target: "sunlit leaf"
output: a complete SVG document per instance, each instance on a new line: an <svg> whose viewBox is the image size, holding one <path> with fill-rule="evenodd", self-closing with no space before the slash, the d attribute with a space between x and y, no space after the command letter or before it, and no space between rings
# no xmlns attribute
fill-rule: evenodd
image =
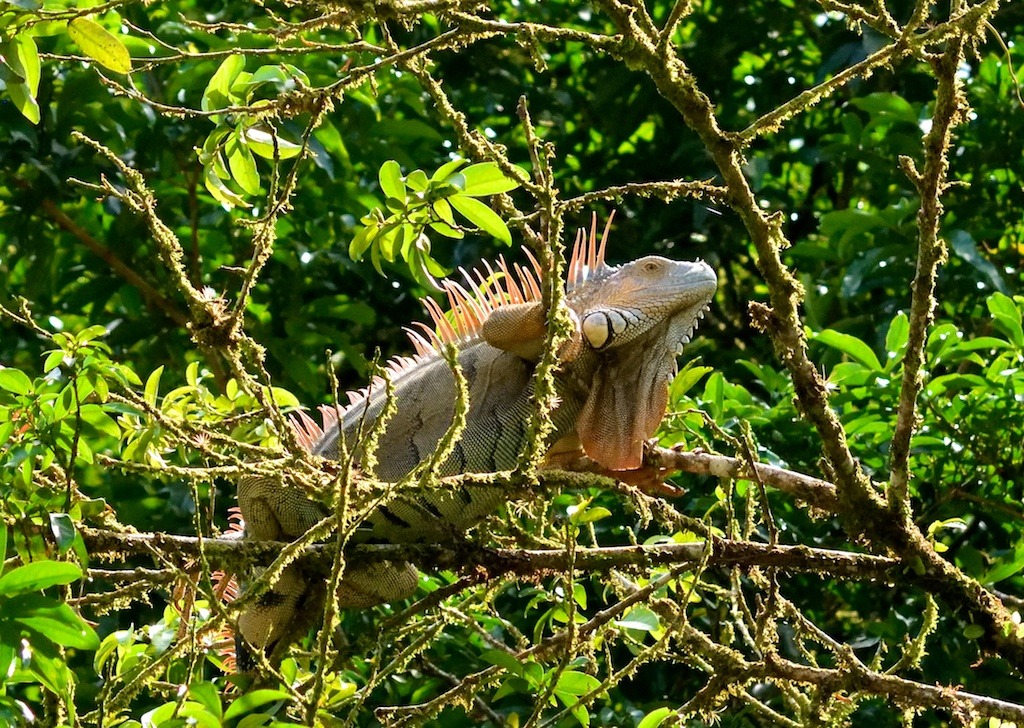
<svg viewBox="0 0 1024 728"><path fill-rule="evenodd" d="M891 354L897 355L890 360L894 362L898 360L907 344L909 332L909 322L905 313L901 312L894 317L891 323L886 336L886 351Z"/></svg>
<svg viewBox="0 0 1024 728"><path fill-rule="evenodd" d="M7 94L23 116L34 124L38 124L41 117L36 97L40 79L40 62L35 41L28 33L20 33L11 40L0 45L0 54L17 78L5 76L3 79L7 86Z"/></svg>
<svg viewBox="0 0 1024 728"><path fill-rule="evenodd" d="M238 75L243 71L245 64L245 57L238 54L230 54L221 64L208 82L201 101L201 110L208 111L230 105L230 90Z"/></svg>
<svg viewBox="0 0 1024 728"><path fill-rule="evenodd" d="M405 184L402 179L400 167L396 161L392 160L388 160L381 167L379 171L378 178L381 189L387 198L392 198L404 202L407 193Z"/></svg>
<svg viewBox="0 0 1024 728"><path fill-rule="evenodd" d="M260 157L271 160L275 159L275 148L279 159L283 160L293 158L301 152L303 146L287 140L275 134L253 127L249 127L244 132L244 136L248 143L249 148Z"/></svg>
<svg viewBox="0 0 1024 728"><path fill-rule="evenodd" d="M451 205L471 223L483 231L507 245L511 245L511 234L503 219L485 204L473 198L460 195L455 195L447 199Z"/></svg>
<svg viewBox="0 0 1024 728"><path fill-rule="evenodd" d="M459 158L448 162L438 168L431 178L431 182L440 182L445 180L460 168L466 164L468 160Z"/></svg>
<svg viewBox="0 0 1024 728"><path fill-rule="evenodd" d="M859 363L875 371L881 371L882 367L876 355L868 345L856 337L829 329L815 334L814 339L840 351Z"/></svg>
<svg viewBox="0 0 1024 728"><path fill-rule="evenodd" d="M73 563L45 560L32 562L12 569L0 577L0 595L10 596L21 593L38 591L57 585L68 584L82 578L82 572L79 566Z"/></svg>
<svg viewBox="0 0 1024 728"><path fill-rule="evenodd" d="M994 319L994 325L1009 337L1011 341L1019 347L1024 347L1024 331L1022 331L1022 314L1012 298L1004 294L996 292L986 300L986 304Z"/></svg>
<svg viewBox="0 0 1024 728"><path fill-rule="evenodd" d="M147 379L144 390L144 400L151 406L156 407L159 389L160 380L163 370L163 366L159 366L151 373Z"/></svg>
<svg viewBox="0 0 1024 728"><path fill-rule="evenodd" d="M649 713L645 716L637 726L637 728L657 728L674 712L669 707L660 707Z"/></svg>
<svg viewBox="0 0 1024 728"><path fill-rule="evenodd" d="M524 666L515 656L502 650L490 650L481 654L481 658L494 665L502 667L512 674L521 676L524 672Z"/></svg>
<svg viewBox="0 0 1024 728"><path fill-rule="evenodd" d="M571 670L565 670L559 676L557 683L557 689L574 695L584 695L593 691L600 687L601 683L596 677L582 672Z"/></svg>
<svg viewBox="0 0 1024 728"><path fill-rule="evenodd" d="M286 701L290 699L290 695L284 691L269 689L262 689L253 691L235 699L225 712L223 717L224 721L228 721L251 712L257 708L267 704L279 701Z"/></svg>
<svg viewBox="0 0 1024 728"><path fill-rule="evenodd" d="M232 178L244 192L250 195L257 195L260 190L260 181L254 157L248 146L240 140L239 135L232 135L229 139L225 149Z"/></svg>
<svg viewBox="0 0 1024 728"><path fill-rule="evenodd" d="M32 383L28 376L23 372L17 369L8 367L6 368L0 368L0 388L17 395L25 395L32 391Z"/></svg>
<svg viewBox="0 0 1024 728"><path fill-rule="evenodd" d="M614 621L616 625L624 628L645 631L653 631L658 629L661 625L659 615L646 607L638 606L633 608L622 617L624 618Z"/></svg>
<svg viewBox="0 0 1024 728"><path fill-rule="evenodd" d="M7 95L21 114L33 124L38 124L41 119L40 111L37 100L34 95L30 93L26 85L14 82L6 81L6 87Z"/></svg>
<svg viewBox="0 0 1024 728"><path fill-rule="evenodd" d="M461 170L465 183L463 194L476 197L497 194L510 191L519 187L519 182L506 176L495 162L486 162L471 165Z"/></svg>
<svg viewBox="0 0 1024 728"><path fill-rule="evenodd" d="M225 185L221 178L216 173L212 167L207 167L204 171L203 180L207 191L219 202L228 207L240 207L247 208L251 206L245 199Z"/></svg>
<svg viewBox="0 0 1024 728"><path fill-rule="evenodd" d="M85 54L106 68L117 73L128 74L131 70L131 58L127 49L119 38L91 19L83 17L78 17L71 20L68 25L68 33L71 38Z"/></svg>
<svg viewBox="0 0 1024 728"><path fill-rule="evenodd" d="M19 623L34 630L47 640L66 647L93 650L99 647L100 641L94 630L76 613L69 606L49 597L31 593L18 595L7 600L4 604L0 619Z"/></svg>

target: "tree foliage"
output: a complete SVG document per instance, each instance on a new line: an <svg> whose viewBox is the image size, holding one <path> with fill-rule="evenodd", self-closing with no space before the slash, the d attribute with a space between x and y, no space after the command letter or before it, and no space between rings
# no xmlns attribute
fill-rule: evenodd
<svg viewBox="0 0 1024 728"><path fill-rule="evenodd" d="M1014 69L1024 64L1022 5L988 0L712 2L390 0L374 3L17 0L0 4L0 511L0 722L48 725L637 725L997 725L1024 721L1024 464L1024 298L1021 294L1024 113ZM317 490L329 469L298 448L284 415L362 385L378 358L406 351L401 327L420 318L416 297L434 294L435 279L525 244L554 272L573 229L617 210L608 259L622 262L650 253L709 261L721 278L715 306L684 358L653 456L685 492L669 501L588 474L505 472L511 504L463 543L349 550L346 561L402 554L424 571L410 602L332 614L276 668L238 675L225 632L237 615L212 572L270 564L278 550L225 538L236 478L264 467L287 471L294 487ZM340 532L299 540L311 574L341 568Z"/></svg>

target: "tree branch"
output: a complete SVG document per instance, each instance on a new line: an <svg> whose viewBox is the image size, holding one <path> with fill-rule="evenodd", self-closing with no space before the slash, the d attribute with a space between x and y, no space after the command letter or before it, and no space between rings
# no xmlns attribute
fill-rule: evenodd
<svg viewBox="0 0 1024 728"><path fill-rule="evenodd" d="M704 558L712 566L773 567L799 573L816 573L851 579L894 580L903 578L903 566L898 560L887 557L837 550L713 539L709 554L705 541L677 544L577 548L573 562L577 570L591 573L622 569L696 563ZM349 568L384 561L411 561L428 570L462 569L470 572L483 567L491 578L506 574L526 577L569 569L570 557L564 549L518 549L485 547L467 542L448 544L363 544L346 549L346 562ZM197 537L154 533L126 533L83 527L81 532L90 554L98 558L147 556L155 550L183 563L198 557L201 543ZM268 566L289 543L231 538L203 538L201 547L210 563L229 570ZM310 573L329 573L336 544L311 544L302 558ZM103 571L104 578L116 579L114 572ZM165 580L164 571L153 575L157 581Z"/></svg>
<svg viewBox="0 0 1024 728"><path fill-rule="evenodd" d="M654 449L649 456L653 465L694 474L709 475L721 478L742 478L756 480L789 494L815 507L834 513L838 508L835 486L829 482L774 466L759 463L755 464L756 476L750 473L747 463L736 458L700 452L689 452L658 447Z"/></svg>
<svg viewBox="0 0 1024 728"><path fill-rule="evenodd" d="M102 260L119 276L127 283L137 289L143 298L179 326L184 327L188 324L188 317L111 250L105 246L64 212L50 198L44 198L40 203L41 208L58 226L72 235L91 252Z"/></svg>

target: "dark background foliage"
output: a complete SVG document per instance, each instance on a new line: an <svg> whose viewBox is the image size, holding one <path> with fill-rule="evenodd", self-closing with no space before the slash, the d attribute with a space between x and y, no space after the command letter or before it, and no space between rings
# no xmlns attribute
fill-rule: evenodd
<svg viewBox="0 0 1024 728"><path fill-rule="evenodd" d="M200 380L217 395L230 377L224 362L197 349L185 324L190 315L144 221L119 201L73 182L121 181L110 163L71 132L97 140L142 174L158 203L158 215L183 242L190 281L232 301L254 246L243 221L263 212L219 205L203 185L199 149L215 126L211 118L161 113L159 107L113 93L92 64L66 58L77 48L60 32L34 36L44 61L38 96L42 122L32 125L9 100L0 102L0 302L11 309L24 296L42 327L67 333L100 324L112 358L145 379L162 366L161 392L188 385L187 366L199 362ZM941 230L949 255L938 276L936 314L912 462L914 521L965 574L1007 595L1024 595L1024 482L1019 332L1022 245L1024 114L1010 69L1024 64L1024 5L1007 2L958 70L972 112L955 131ZM900 314L907 312L917 256L919 195L897 160L904 154L924 168L923 136L933 111L936 79L927 61L911 58L852 81L747 149L743 169L762 209L781 212L790 246L782 255L806 291L801 311L812 335L810 355L826 376L852 450L871 478L886 480L899 390ZM377 349L387 356L409 351L400 327L424 317L416 298L430 294L401 262L386 266L386 278L347 253L361 218L381 202L377 173L386 160L431 173L460 150L458 137L413 75L385 65L366 83L345 93L313 133L288 213L276 222L277 243L247 305L245 331L264 347L271 380L309 406L330 400L329 363L343 389L361 386ZM554 146L554 179L564 199L629 182L721 179L711 154L645 74L584 42L498 37L434 55L433 75L472 128L506 147L509 160L529 169L529 153L515 105L525 95L539 135ZM571 230L617 211L608 257L618 263L651 253L710 262L721 276L714 308L684 356L710 368L673 402L661 439L735 453L730 437L750 437L761 460L830 480L816 434L795 406L793 388L767 337L751 327L747 304L770 298L746 229L729 206L702 199L625 196L587 206L566 219ZM705 2L684 20L675 37L679 53L728 130L741 131L771 109L869 56L889 41L870 27L849 23L839 3ZM222 59L202 52L269 48L271 38L243 27L268 28L275 22L254 4L183 1L118 6L124 41L135 58L171 56L155 39L193 53L133 72L134 87L153 102L196 109ZM922 628L927 595L918 587L778 573L785 594L809 619L867 663L896 650ZM195 504L189 482L80 463L74 473L82 492L113 505L121 522L149 532L194 533ZM1001 658L985 659L966 615L942 601L924 661L903 676L1024 701L1017 675ZM592 708L594 725L630 725L662 705L679 707L708 680L696 667L651 661ZM440 632L425 667L376 689L368 704L401 704L433 697L449 679L486 666L462 629ZM484 16L613 34L612 21L595 6L565 2L494 2ZM757 501L711 478L676 476L687 492L674 506L727 530L726 502L758 513L751 539L766 539L766 522ZM838 518L814 518L791 497L773 491L770 500L781 543L856 549ZM526 635L560 623L547 610L554 585L511 585L495 598L495 611ZM282 60L301 68L313 87L326 86L375 54L322 52L251 55L247 70ZM48 340L0 317L0 364L40 377ZM357 29L367 41L413 47L446 31L451 20L429 15L405 23L364 20ZM658 524L643 531L616 493L592 494L612 515L596 524L597 542L607 545L668 533ZM436 260L451 269L510 253L487 235L434 239ZM344 614L346 677L357 683L369 669L360 658L374 648L375 612ZM732 619L725 593L707 590L691 607L690 622L719 640ZM166 595L154 595L154 603L102 618L99 633L161 619ZM770 720L738 698L715 708L723 725L769 725ZM896 725L899 715L883 698L857 703L854 724ZM95 696L100 683L85 660L74 661L81 699ZM531 711L532 695L526 690L493 705L500 715ZM611 596L597 577L581 580L591 612ZM215 517L221 525L234 487L218 480L199 492L219 494ZM337 43L355 36L331 25L302 34L308 40ZM299 140L311 116L302 113L277 125L282 137ZM317 15L317 8L288 4L279 17L297 22ZM782 627L777 649L796 660L799 642ZM908 21L915 4L892 1L887 8L899 24ZM880 360L875 368L849 338L813 338L825 329L851 337ZM752 693L767 704L786 704L767 681ZM495 615L480 617L480 631L499 636L506 627ZM92 450L118 453L117 437L96 435ZM0 35L19 14L18 3L0 7ZM21 461L6 461L0 491L14 502L7 481ZM638 645L620 642L608 662L622 662ZM655 22L664 22L672 3L649 2ZM579 498L562 494L548 508L562 513ZM49 504L30 502L24 510L42 522ZM718 434L687 409L700 407L718 424ZM163 702L155 693L138 700L139 713ZM978 337L999 339L1005 347L970 347ZM204 29L189 22L232 22L231 29ZM947 714L929 711L921 724L940 725ZM445 725L477 723L450 710ZM527 212L533 205L521 189L511 196ZM12 694L36 703L40 695L15 687ZM938 3L930 21L940 23L949 9ZM735 589L765 593L735 576ZM271 165L258 161L265 191ZM116 30L114 11L97 17ZM731 576L711 580L728 591Z"/></svg>

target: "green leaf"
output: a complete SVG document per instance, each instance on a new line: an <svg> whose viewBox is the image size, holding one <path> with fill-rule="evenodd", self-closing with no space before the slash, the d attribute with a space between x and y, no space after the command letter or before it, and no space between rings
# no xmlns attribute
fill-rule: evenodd
<svg viewBox="0 0 1024 728"><path fill-rule="evenodd" d="M225 148L229 168L233 179L243 191L250 195L257 195L260 191L260 180L253 154L238 134L233 134L229 139Z"/></svg>
<svg viewBox="0 0 1024 728"><path fill-rule="evenodd" d="M725 382L721 372L713 372L707 379L702 397L704 401L711 409L712 416L716 417L722 414L724 406L724 396Z"/></svg>
<svg viewBox="0 0 1024 728"><path fill-rule="evenodd" d="M388 160L381 167L379 171L378 178L381 189L386 198L393 198L400 201L404 204L407 196L407 191L406 186L402 179L401 170L399 164L393 160Z"/></svg>
<svg viewBox="0 0 1024 728"><path fill-rule="evenodd" d="M290 700L290 695L284 691L269 689L261 689L243 695L232 702L222 718L225 722L244 715L265 704L273 702Z"/></svg>
<svg viewBox="0 0 1024 728"><path fill-rule="evenodd" d="M288 74L280 66L272 65L265 65L258 68L249 78L246 82L247 85L255 87L264 83L272 82L278 84L285 83L289 78Z"/></svg>
<svg viewBox="0 0 1024 728"><path fill-rule="evenodd" d="M235 207L247 208L251 206L245 199L229 188L224 183L216 173L212 167L208 166L204 172L204 184L206 188L215 199L222 204L230 208Z"/></svg>
<svg viewBox="0 0 1024 728"><path fill-rule="evenodd" d="M622 619L614 622L617 626L642 631L653 631L659 629L661 625L659 616L647 607L639 606L633 608L624 615Z"/></svg>
<svg viewBox="0 0 1024 728"><path fill-rule="evenodd" d="M0 619L7 621L14 621L39 633L41 637L62 646L95 651L101 643L93 629L76 613L69 606L49 597L35 594L22 594L6 601Z"/></svg>
<svg viewBox="0 0 1024 728"><path fill-rule="evenodd" d="M637 728L658 728L673 711L667 707L661 707L647 714L638 725Z"/></svg>
<svg viewBox="0 0 1024 728"><path fill-rule="evenodd" d="M29 394L32 390L32 383L28 376L21 371L13 368L0 368L0 389L11 392L16 395L24 395Z"/></svg>
<svg viewBox="0 0 1024 728"><path fill-rule="evenodd" d="M948 236L951 249L963 261L974 268L979 277L987 281L988 285L995 290L1005 293L1007 286L997 267L982 253L972 235L965 230L953 230Z"/></svg>
<svg viewBox="0 0 1024 728"><path fill-rule="evenodd" d="M816 340L840 351L859 363L875 371L881 371L882 367L876 355L868 345L856 337L829 329L820 332L814 336Z"/></svg>
<svg viewBox="0 0 1024 728"><path fill-rule="evenodd" d="M38 124L41 117L36 97L40 78L40 63L34 39L26 33L20 33L10 41L0 45L0 54L6 61L9 72L0 74L6 84L8 95L21 114L34 124Z"/></svg>
<svg viewBox="0 0 1024 728"><path fill-rule="evenodd" d="M500 650L490 650L485 652L481 655L482 659L492 664L503 668L514 675L521 676L524 674L524 666L515 656L507 652Z"/></svg>
<svg viewBox="0 0 1024 728"><path fill-rule="evenodd" d="M212 682L205 681L193 683L189 686L189 696L198 703L204 706L205 710L219 719L223 716L223 711L219 693L216 686Z"/></svg>
<svg viewBox="0 0 1024 728"><path fill-rule="evenodd" d="M432 208L437 217L454 230L457 226L450 203L446 200L440 199L432 202Z"/></svg>
<svg viewBox="0 0 1024 728"><path fill-rule="evenodd" d="M48 352L44 361L43 368L43 372L49 372L61 365L63 361L65 354L63 350L57 349Z"/></svg>
<svg viewBox="0 0 1024 728"><path fill-rule="evenodd" d="M24 79L24 83L30 95L34 97L37 93L40 79L41 67L37 47L33 37L26 32L17 34L10 42L4 44L4 55L8 63L15 72Z"/></svg>
<svg viewBox="0 0 1024 728"><path fill-rule="evenodd" d="M0 639L0 675L9 676L13 671L15 663L18 658L18 650L15 648L21 645L12 644Z"/></svg>
<svg viewBox="0 0 1024 728"><path fill-rule="evenodd" d="M448 162L439 167L435 173L431 176L431 182L443 182L460 168L467 163L467 160L460 158Z"/></svg>
<svg viewBox="0 0 1024 728"><path fill-rule="evenodd" d="M572 670L565 670L559 676L556 689L576 696L585 695L595 690L600 687L601 681L595 677L586 673Z"/></svg>
<svg viewBox="0 0 1024 728"><path fill-rule="evenodd" d="M503 681L493 695L492 700L496 702L506 696L516 693L529 694L531 691L531 686L526 680L520 677L514 676Z"/></svg>
<svg viewBox="0 0 1024 728"><path fill-rule="evenodd" d="M379 226L373 222L360 229L356 234L350 244L349 249L349 255L352 260L356 261L361 260L367 249L369 249L379 232Z"/></svg>
<svg viewBox="0 0 1024 728"><path fill-rule="evenodd" d="M471 165L460 171L465 179L465 187L462 194L475 197L497 194L510 191L520 186L519 182L506 176L495 162L485 162Z"/></svg>
<svg viewBox="0 0 1024 728"><path fill-rule="evenodd" d="M79 566L73 563L44 560L27 563L10 571L0 577L0 595L9 596L27 592L35 592L52 586L70 583L82 578L82 572Z"/></svg>
<svg viewBox="0 0 1024 728"><path fill-rule="evenodd" d="M117 73L128 74L131 70L131 58L127 49L120 39L108 31L98 23L85 17L79 17L71 20L68 25L68 33L71 38L87 56L106 68Z"/></svg>
<svg viewBox="0 0 1024 728"><path fill-rule="evenodd" d="M190 701L186 701L180 707L177 714L180 718L189 719L182 725L195 726L199 728L222 728L223 724L220 718L219 714L213 714L202 704Z"/></svg>
<svg viewBox="0 0 1024 728"><path fill-rule="evenodd" d="M68 667L64 662L51 656L42 654L40 650L34 650L29 668L26 672L52 692L69 700L69 686L73 680Z"/></svg>
<svg viewBox="0 0 1024 728"><path fill-rule="evenodd" d="M223 61L211 78L206 87L201 102L201 110L207 111L231 105L230 89L238 76L244 70L245 62L245 57L238 54L231 54Z"/></svg>
<svg viewBox="0 0 1024 728"><path fill-rule="evenodd" d="M986 305L994 318L994 325L1008 336L1017 347L1024 347L1024 331L1022 331L1022 316L1013 299L1006 295L996 292L986 300Z"/></svg>
<svg viewBox="0 0 1024 728"><path fill-rule="evenodd" d="M58 547L59 553L63 554L67 552L74 542L77 533L74 526L74 522L68 513L49 513L50 530Z"/></svg>
<svg viewBox="0 0 1024 728"><path fill-rule="evenodd" d="M446 237L454 239L462 239L465 235L461 229L456 229L443 222L433 222L429 224L430 229L433 230Z"/></svg>
<svg viewBox="0 0 1024 728"><path fill-rule="evenodd" d="M101 672L107 660L114 656L119 647L132 644L134 640L134 632L131 630L118 630L104 637L93 658L93 668L97 673Z"/></svg>
<svg viewBox="0 0 1024 728"><path fill-rule="evenodd" d="M159 384L164 366L160 366L151 373L146 382L144 390L144 400L151 406L156 407L159 389Z"/></svg>
<svg viewBox="0 0 1024 728"><path fill-rule="evenodd" d="M166 703L142 715L142 725L155 728L167 725L175 725L170 722L179 707L176 701L171 703Z"/></svg>
<svg viewBox="0 0 1024 728"><path fill-rule="evenodd" d="M86 404L81 407L80 414L84 422L99 432L110 437L115 438L119 437L121 433L120 429L116 423L104 410L100 405L94 404ZM97 394L101 394L101 387L97 385ZM98 384L104 380L97 380Z"/></svg>
<svg viewBox="0 0 1024 728"><path fill-rule="evenodd" d="M583 728L589 728L590 724L590 715L586 706L582 705L576 705L570 708L570 713L573 715ZM568 701L565 705L569 705Z"/></svg>
<svg viewBox="0 0 1024 728"><path fill-rule="evenodd" d="M424 171L416 169L406 177L405 182L408 187L418 192L423 192L427 189L429 182Z"/></svg>
<svg viewBox="0 0 1024 728"><path fill-rule="evenodd" d="M292 408L296 409L301 408L301 403L296 396L286 389L279 387L273 387L270 391L272 398L276 405L283 408Z"/></svg>
<svg viewBox="0 0 1024 728"><path fill-rule="evenodd" d="M898 361L908 341L909 331L909 324L908 319L905 313L901 312L895 316L891 323L886 336L886 347L887 353L892 356L887 363L887 370L889 370L894 363Z"/></svg>
<svg viewBox="0 0 1024 728"><path fill-rule="evenodd" d="M687 393L700 379L713 370L713 367L694 365L694 361L690 361L676 376L670 386L670 394L672 401L676 401Z"/></svg>
<svg viewBox="0 0 1024 728"><path fill-rule="evenodd" d="M890 92L875 92L863 97L851 99L849 103L875 117L887 117L917 126L918 121L918 113L909 102L897 94Z"/></svg>
<svg viewBox="0 0 1024 728"><path fill-rule="evenodd" d="M975 640L981 638L986 633L982 626L975 624L969 624L963 628L963 636L968 639Z"/></svg>
<svg viewBox="0 0 1024 728"><path fill-rule="evenodd" d="M1024 542L1017 544L1011 558L996 565L978 579L983 584L995 584L1004 580L1020 572L1024 567Z"/></svg>
<svg viewBox="0 0 1024 728"><path fill-rule="evenodd" d="M283 160L293 158L301 152L303 146L282 138L275 133L268 132L254 127L249 127L244 132L244 136L252 152L261 157L271 160L275 160L275 147L277 152L277 158Z"/></svg>
<svg viewBox="0 0 1024 728"><path fill-rule="evenodd" d="M602 506L589 507L580 512L572 515L571 522L578 525L598 521L603 519L612 515L610 510Z"/></svg>
<svg viewBox="0 0 1024 728"><path fill-rule="evenodd" d="M503 219L486 205L478 200L460 195L455 195L447 199L452 207L478 228L507 245L511 245L511 234Z"/></svg>
<svg viewBox="0 0 1024 728"><path fill-rule="evenodd" d="M36 100L33 94L29 93L28 87L24 84L5 81L8 95L20 113L33 124L38 124L41 119L41 114ZM0 69L2 69L2 64L0 64Z"/></svg>

